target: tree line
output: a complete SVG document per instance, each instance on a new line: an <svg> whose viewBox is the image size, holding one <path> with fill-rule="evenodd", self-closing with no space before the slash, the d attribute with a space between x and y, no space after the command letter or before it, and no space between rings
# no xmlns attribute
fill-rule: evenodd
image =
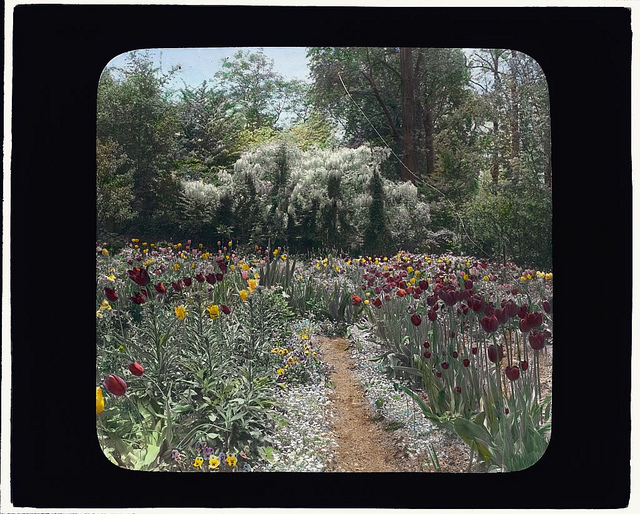
<svg viewBox="0 0 640 514"><path fill-rule="evenodd" d="M428 207L422 246L438 245L437 250L452 250L551 267L551 194L552 184L549 97L543 71L532 57L512 50L475 49L316 47L307 49L311 82L288 80L277 73L263 52L238 51L211 80L197 87L170 88L179 70L160 71L146 52L131 52L123 69L105 69L98 86L97 151L98 234L108 238L146 231L150 237L193 237L186 231L198 228L212 237L272 238L307 250L324 245L374 251L403 241L420 249L414 226L405 238L393 209L389 184L406 183L417 190L417 200ZM288 198L275 198L294 191L276 180L278 168L306 169L305 182L313 173L303 160L318 161L327 176L317 177L326 190L317 193L323 215L346 221L333 225L347 227L346 219L363 206L348 205L339 196L356 198L333 178L352 157L344 149L385 148L386 158L359 163L368 170L365 204L369 210L358 237L337 230L302 242L294 236L302 221L274 206L292 205ZM288 163L262 158L260 176L269 184L263 192L256 190L251 201L256 208L254 221L239 206L242 194L227 200L225 223L210 207L221 199L222 187L239 186L243 154L270 155L274 152ZM209 195L209 206L196 221L195 198ZM279 212L280 224L265 222ZM379 235L396 233L395 239Z"/></svg>

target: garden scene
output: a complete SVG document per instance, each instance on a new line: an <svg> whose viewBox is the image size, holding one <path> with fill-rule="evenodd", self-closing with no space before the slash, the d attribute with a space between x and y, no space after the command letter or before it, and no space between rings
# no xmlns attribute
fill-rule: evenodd
<svg viewBox="0 0 640 514"><path fill-rule="evenodd" d="M545 453L552 433L553 281L551 242L551 154L549 102L545 76L536 62L524 53L497 49L363 48L299 48L307 75L304 79L282 75L268 49L229 49L207 81L189 85L186 66L164 67L157 51L132 51L102 73L97 94L96 433L106 458L115 465L134 470L206 473L247 472L422 472L467 473L514 472L533 466Z"/></svg>

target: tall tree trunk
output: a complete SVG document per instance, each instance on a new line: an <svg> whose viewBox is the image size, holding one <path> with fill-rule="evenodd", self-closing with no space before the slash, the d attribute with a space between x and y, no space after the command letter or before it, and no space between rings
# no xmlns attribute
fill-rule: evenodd
<svg viewBox="0 0 640 514"><path fill-rule="evenodd" d="M400 48L400 60L403 89L403 159L404 165L401 171L403 181L409 181L415 182L415 162L413 137L414 127L414 111L415 107L413 83L412 52L412 48Z"/></svg>
<svg viewBox="0 0 640 514"><path fill-rule="evenodd" d="M544 125L543 138L543 142L544 174L544 183L547 188L552 189L552 172L551 149L551 136L550 123L548 120Z"/></svg>
<svg viewBox="0 0 640 514"><path fill-rule="evenodd" d="M499 162L500 158L499 151L499 141L498 100L500 93L499 59L499 55L497 51L492 51L491 53L493 60L492 64L493 66L494 92L496 100L496 105L494 106L493 119L493 134L494 138L493 143L493 150L491 174L493 183L497 184L499 177Z"/></svg>
<svg viewBox="0 0 640 514"><path fill-rule="evenodd" d="M434 121L432 108L429 102L427 102L424 112L424 123L425 137L426 153L427 173L433 174L435 170L434 137Z"/></svg>
<svg viewBox="0 0 640 514"><path fill-rule="evenodd" d="M517 79L516 65L516 60L517 56L516 51L512 50L510 63L511 73L511 117L510 121L511 139L511 167L512 179L516 180L519 176L520 142L519 123L519 91Z"/></svg>

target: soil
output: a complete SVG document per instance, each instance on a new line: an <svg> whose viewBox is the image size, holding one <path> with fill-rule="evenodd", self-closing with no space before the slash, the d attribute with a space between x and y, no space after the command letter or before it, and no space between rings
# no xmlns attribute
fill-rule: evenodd
<svg viewBox="0 0 640 514"><path fill-rule="evenodd" d="M329 472L410 472L422 471L420 463L417 459L410 459L403 448L402 436L391 431L384 419L379 418L365 397L364 392L352 370L354 364L348 351L349 341L342 339L318 338L323 351L324 360L332 369L329 379L333 387L332 398L335 424L331 427L338 445L335 459L325 469Z"/></svg>
<svg viewBox="0 0 640 514"><path fill-rule="evenodd" d="M395 431L384 418L378 416L366 398L358 379L353 371L355 364L348 350L350 342L341 338L331 338L319 337L318 341L323 351L323 359L331 368L329 379L333 391L331 397L333 406L334 420L331 428L338 445L334 460L327 465L326 472L415 472L434 471L432 467L425 467L424 463L430 461L427 455L410 455L407 451L402 431ZM451 473L459 473L466 472L469 464L469 450L459 438L451 435L443 435L444 446L441 450L445 456L439 458L440 472ZM542 394L543 398L551 393L552 347L548 347L540 356Z"/></svg>

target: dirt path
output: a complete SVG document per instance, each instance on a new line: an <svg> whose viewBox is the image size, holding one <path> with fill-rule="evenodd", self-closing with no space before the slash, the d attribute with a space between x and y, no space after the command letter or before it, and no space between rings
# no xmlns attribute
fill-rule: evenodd
<svg viewBox="0 0 640 514"><path fill-rule="evenodd" d="M352 370L353 362L348 351L345 351L350 342L344 339L318 338L323 352L323 360L334 369L329 378L335 387L332 396L335 414L333 430L338 444L336 460L327 467L326 472L381 472L420 471L412 468L394 443L392 435L384 430L384 424L375 421L375 413L364 396L364 392Z"/></svg>

